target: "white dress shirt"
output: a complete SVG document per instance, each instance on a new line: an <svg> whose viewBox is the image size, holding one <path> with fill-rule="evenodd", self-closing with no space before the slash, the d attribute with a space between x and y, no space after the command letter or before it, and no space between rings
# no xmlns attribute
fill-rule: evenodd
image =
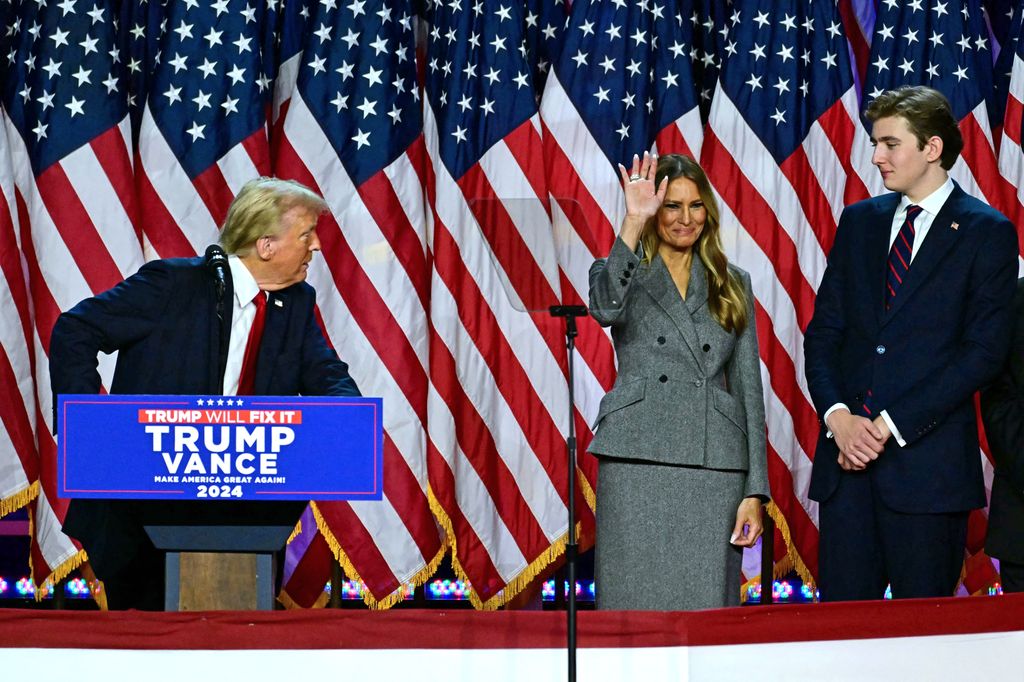
<svg viewBox="0 0 1024 682"><path fill-rule="evenodd" d="M922 200L916 204L922 209L914 221L914 232L915 236L911 256L911 264L918 253L937 215L953 191L954 185L952 179L947 177L945 183ZM894 215L889 238L889 247L891 248L906 218L907 210L913 203L907 196L903 195ZM893 436L901 447L906 446L905 441L886 410L882 410L879 414L885 422ZM827 418L838 409L849 409L845 403L837 403L829 408L826 412L823 419L827 425ZM832 438L832 433L829 429L827 436Z"/></svg>
<svg viewBox="0 0 1024 682"><path fill-rule="evenodd" d="M252 301L260 290L256 281L247 268L236 255L228 255L228 263L232 277L233 289L231 325L227 358L223 382L223 395L237 395L246 346L256 313L256 304Z"/></svg>

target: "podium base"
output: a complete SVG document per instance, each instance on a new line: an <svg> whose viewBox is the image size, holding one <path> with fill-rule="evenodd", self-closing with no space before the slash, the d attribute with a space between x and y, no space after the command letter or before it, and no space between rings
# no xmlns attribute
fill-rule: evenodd
<svg viewBox="0 0 1024 682"><path fill-rule="evenodd" d="M166 578L165 611L252 610L272 610L274 606L273 554L267 553L218 553L196 552L166 552Z"/></svg>

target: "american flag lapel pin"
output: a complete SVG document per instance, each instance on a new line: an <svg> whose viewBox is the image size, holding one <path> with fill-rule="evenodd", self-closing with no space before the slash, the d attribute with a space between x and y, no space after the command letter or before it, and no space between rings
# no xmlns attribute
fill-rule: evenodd
<svg viewBox="0 0 1024 682"><path fill-rule="evenodd" d="M275 298L274 301L275 306L279 307L283 307L283 302L279 299Z"/></svg>
<svg viewBox="0 0 1024 682"><path fill-rule="evenodd" d="M954 230L958 230L959 226L959 223L955 221L951 223L950 227Z"/></svg>

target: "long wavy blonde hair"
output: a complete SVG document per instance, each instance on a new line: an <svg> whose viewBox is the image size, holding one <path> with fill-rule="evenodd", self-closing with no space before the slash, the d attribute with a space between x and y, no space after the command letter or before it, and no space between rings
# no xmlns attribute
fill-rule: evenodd
<svg viewBox="0 0 1024 682"><path fill-rule="evenodd" d="M722 248L719 234L720 224L720 213L709 180L701 167L690 157L677 154L666 154L658 158L654 185L658 188L665 177L671 182L679 178L687 178L695 183L707 214L703 229L696 245L696 250L707 272L708 296L708 306L713 317L727 332L739 334L747 325L747 298L740 282L728 269L728 263ZM658 250L661 241L657 231L657 215L648 221L641 236L644 254L643 261L649 263Z"/></svg>

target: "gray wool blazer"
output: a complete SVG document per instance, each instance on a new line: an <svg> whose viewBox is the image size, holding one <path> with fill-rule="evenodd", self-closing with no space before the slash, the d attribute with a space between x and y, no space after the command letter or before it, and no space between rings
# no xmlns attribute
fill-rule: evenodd
<svg viewBox="0 0 1024 682"><path fill-rule="evenodd" d="M596 433L588 449L592 454L662 463L748 472L744 495L769 496L766 457L765 414L750 276L743 270L729 266L742 283L748 300L747 327L738 335L726 332L711 315L707 303L707 271L698 256L693 258L686 300L681 297L663 260L657 254L647 265L617 237L608 259L598 259L590 269L590 314L603 326L610 326L618 363L618 376L612 388L602 400L595 425Z"/></svg>

